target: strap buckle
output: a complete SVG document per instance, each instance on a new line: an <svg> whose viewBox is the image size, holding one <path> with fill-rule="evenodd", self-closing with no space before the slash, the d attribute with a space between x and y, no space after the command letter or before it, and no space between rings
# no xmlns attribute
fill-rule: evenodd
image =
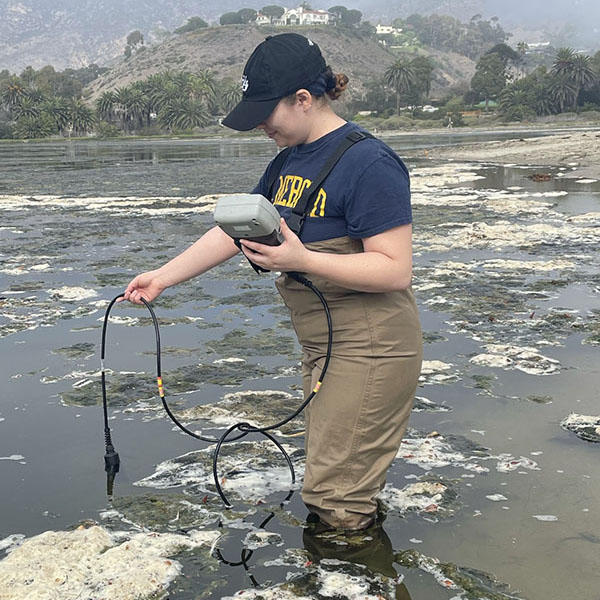
<svg viewBox="0 0 600 600"><path fill-rule="evenodd" d="M290 215L286 220L286 223L291 230L298 236L302 228L305 218L305 214L298 214L292 211Z"/></svg>

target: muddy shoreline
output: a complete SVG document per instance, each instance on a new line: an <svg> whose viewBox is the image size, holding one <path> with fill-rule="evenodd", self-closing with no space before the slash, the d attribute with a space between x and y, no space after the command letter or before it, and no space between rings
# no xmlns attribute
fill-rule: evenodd
<svg viewBox="0 0 600 600"><path fill-rule="evenodd" d="M600 131L594 127L587 130L571 131L553 135L502 141L470 143L449 148L433 148L427 151L428 158L462 160L471 162L527 165L543 167L565 167L570 170L566 177L600 179Z"/></svg>

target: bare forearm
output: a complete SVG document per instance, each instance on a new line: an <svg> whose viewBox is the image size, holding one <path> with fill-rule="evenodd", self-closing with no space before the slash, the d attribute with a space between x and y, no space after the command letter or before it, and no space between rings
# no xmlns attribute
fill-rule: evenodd
<svg viewBox="0 0 600 600"><path fill-rule="evenodd" d="M412 270L411 260L407 260L404 265L379 252L365 252L354 254L333 254L310 251L306 257L305 270L308 274L324 278L343 287L366 292L385 292L399 290L408 288L411 284Z"/></svg>
<svg viewBox="0 0 600 600"><path fill-rule="evenodd" d="M167 288L192 278L205 272L234 256L239 251L231 238L218 227L214 227L205 234L186 250L157 270L157 274Z"/></svg>

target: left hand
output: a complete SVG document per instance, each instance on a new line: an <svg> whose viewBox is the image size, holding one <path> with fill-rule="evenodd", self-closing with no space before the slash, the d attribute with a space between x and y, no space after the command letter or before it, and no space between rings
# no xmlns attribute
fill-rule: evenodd
<svg viewBox="0 0 600 600"><path fill-rule="evenodd" d="M284 238L284 242L278 246L271 246L258 243L243 239L241 240L242 250L245 255L253 262L262 267L274 271L288 272L291 271L305 271L306 261L310 252L305 247L296 234L290 230L283 218L281 218L281 232Z"/></svg>

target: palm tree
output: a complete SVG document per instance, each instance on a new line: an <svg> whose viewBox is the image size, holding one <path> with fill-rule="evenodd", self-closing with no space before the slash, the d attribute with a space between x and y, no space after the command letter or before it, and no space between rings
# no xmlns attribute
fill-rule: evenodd
<svg viewBox="0 0 600 600"><path fill-rule="evenodd" d="M28 98L30 98L34 103L39 104L43 102L48 98L46 94L40 89L34 85L29 87L26 93Z"/></svg>
<svg viewBox="0 0 600 600"><path fill-rule="evenodd" d="M525 59L528 49L529 51L529 46L526 42L522 41L517 44L517 51L520 56L520 61L522 68L521 70L523 77L526 73Z"/></svg>
<svg viewBox="0 0 600 600"><path fill-rule="evenodd" d="M209 116L202 102L179 99L171 102L161 110L158 117L161 124L170 130L176 129L191 129L195 127L202 127L208 124L209 120Z"/></svg>
<svg viewBox="0 0 600 600"><path fill-rule="evenodd" d="M154 107L156 112L159 112L169 104L178 100L184 95L183 90L185 88L178 84L182 83L171 78L170 78L165 81L163 85L154 89L150 98L152 106Z"/></svg>
<svg viewBox="0 0 600 600"><path fill-rule="evenodd" d="M567 76L561 76L555 75L551 81L549 89L551 98L558 108L560 112L564 112L567 106L571 105L577 102L578 91L575 85Z"/></svg>
<svg viewBox="0 0 600 600"><path fill-rule="evenodd" d="M18 102L13 105L12 110L17 120L24 117L31 117L35 118L39 116L42 111L40 105L27 96L23 96L19 98Z"/></svg>
<svg viewBox="0 0 600 600"><path fill-rule="evenodd" d="M16 124L14 132L16 137L22 139L37 139L47 137L57 132L56 125L50 116L41 112L38 116L26 116L19 118Z"/></svg>
<svg viewBox="0 0 600 600"><path fill-rule="evenodd" d="M227 113L233 109L242 99L242 92L239 83L232 80L222 83L220 90L220 106L223 112Z"/></svg>
<svg viewBox="0 0 600 600"><path fill-rule="evenodd" d="M573 65L574 58L576 54L572 48L566 47L561 47L557 52L551 71L558 76L570 76Z"/></svg>
<svg viewBox="0 0 600 600"><path fill-rule="evenodd" d="M105 91L96 101L96 109L100 119L110 122L115 118L117 110L116 111L117 98L114 92L110 91Z"/></svg>
<svg viewBox="0 0 600 600"><path fill-rule="evenodd" d="M186 89L192 100L204 99L207 103L208 106L216 97L217 84L215 74L209 69L205 69L196 74L189 74Z"/></svg>
<svg viewBox="0 0 600 600"><path fill-rule="evenodd" d="M130 99L132 88L128 87L122 87L117 89L114 92L116 102L115 103L115 112L121 123L121 128L129 133L132 117L130 110Z"/></svg>
<svg viewBox="0 0 600 600"><path fill-rule="evenodd" d="M69 123L69 107L67 103L63 98L56 96L52 96L42 103L41 107L42 111L50 117L54 122L59 133L62 133L67 127Z"/></svg>
<svg viewBox="0 0 600 600"><path fill-rule="evenodd" d="M141 89L134 84L128 91L127 95L123 99L122 104L124 105L125 111L128 117L128 121L132 124L134 129L149 121L149 113L147 100Z"/></svg>
<svg viewBox="0 0 600 600"><path fill-rule="evenodd" d="M593 85L597 79L597 75L592 66L591 59L589 56L581 54L577 54L573 61L573 66L571 74L571 78L577 89L577 97L574 103L577 103L582 90Z"/></svg>
<svg viewBox="0 0 600 600"><path fill-rule="evenodd" d="M521 120L530 113L532 112L530 105L530 96L525 90L517 89L515 85L504 89L499 96L499 106L500 112L511 120Z"/></svg>
<svg viewBox="0 0 600 600"><path fill-rule="evenodd" d="M73 100L69 108L69 120L74 134L79 135L84 134L92 128L95 122L94 111L81 100Z"/></svg>
<svg viewBox="0 0 600 600"><path fill-rule="evenodd" d="M571 103L574 111L577 109L578 102L581 92L584 88L594 84L597 78L597 76L592 66L590 57L576 52L571 48L562 47L558 50L552 68L552 73L557 76L562 81L568 81L574 89Z"/></svg>
<svg viewBox="0 0 600 600"><path fill-rule="evenodd" d="M557 108L555 100L551 92L551 85L547 83L542 86L537 96L534 108L537 115L544 116L554 114L557 112Z"/></svg>
<svg viewBox="0 0 600 600"><path fill-rule="evenodd" d="M17 78L13 78L3 82L1 89L0 90L0 100L3 106L9 110L20 101L19 100L26 96L26 89Z"/></svg>
<svg viewBox="0 0 600 600"><path fill-rule="evenodd" d="M383 76L385 83L394 89L396 94L396 104L397 114L400 114L400 101L402 94L408 92L414 84L414 72L409 61L405 59L398 59L386 69Z"/></svg>

